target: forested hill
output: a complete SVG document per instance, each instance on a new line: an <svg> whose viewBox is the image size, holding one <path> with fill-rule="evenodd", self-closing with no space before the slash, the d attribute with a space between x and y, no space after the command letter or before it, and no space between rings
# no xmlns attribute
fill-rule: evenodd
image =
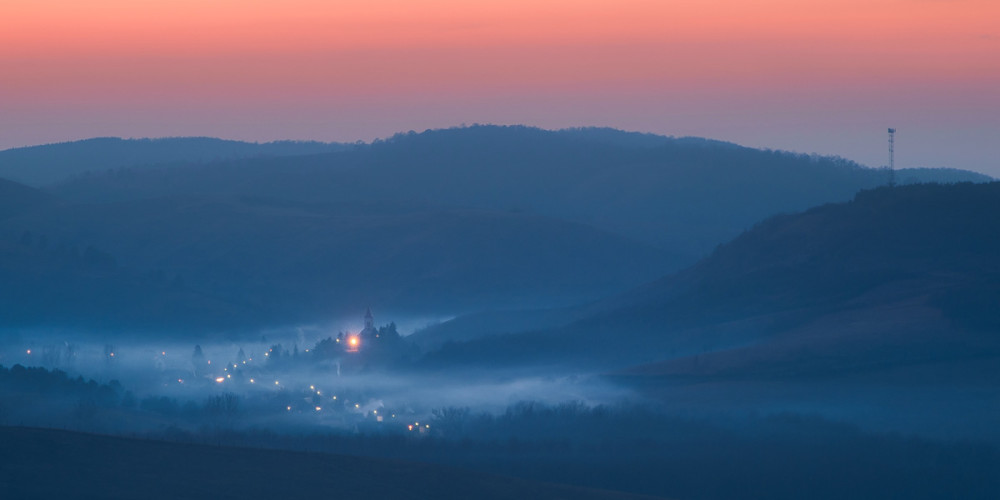
<svg viewBox="0 0 1000 500"><path fill-rule="evenodd" d="M699 356L701 369L709 365L713 356L727 360L719 365L781 366L841 362L846 366L974 358L1000 354L1000 259L1000 183L917 185L861 191L852 202L820 206L798 214L777 216L762 222L689 269L590 307L591 315L561 328L491 338L449 346L431 358L472 361L479 355L493 363L506 356L511 362L577 360L610 366ZM583 314L578 309L566 313L577 319Z"/></svg>
<svg viewBox="0 0 1000 500"><path fill-rule="evenodd" d="M10 193L0 205L0 275L4 314L17 324L88 325L95 320L108 327L190 328L290 324L325 321L369 305L394 312L438 317L491 309L558 307L614 295L687 266L766 217L853 197L857 190L886 183L887 174L840 159L757 150L705 139L675 138L602 129L548 131L527 127L476 126L405 134L368 145L285 144L298 154L211 161L158 161L278 147L202 139L133 141L101 140L57 146L51 151L85 165L146 161L143 166L101 169L40 190L8 182L0 187ZM920 170L917 178L980 176L940 170ZM69 160L41 166L39 172L58 172Z"/></svg>
<svg viewBox="0 0 1000 500"><path fill-rule="evenodd" d="M446 314L495 307L555 306L596 299L614 290L624 290L667 270L662 250L587 226L536 215L386 203L343 203L311 204L249 198L170 197L99 204L57 204L0 221L0 312L8 326L92 326L199 333L204 329L253 328L328 321L371 306L401 314Z"/></svg>
<svg viewBox="0 0 1000 500"><path fill-rule="evenodd" d="M266 156L284 156L312 154L343 150L350 147L342 144L307 141L281 141L265 143L252 143L203 137L164 138L158 139L125 139L109 137L11 149L0 151L0 177L14 180L36 187L56 182L65 181L84 174L130 167L184 163L195 163L238 158Z"/></svg>
<svg viewBox="0 0 1000 500"><path fill-rule="evenodd" d="M21 184L4 179L0 179L0 220L28 211L40 208L53 202L53 198L40 191Z"/></svg>
<svg viewBox="0 0 1000 500"><path fill-rule="evenodd" d="M674 138L604 129L543 130L527 127L476 126L396 135L368 146L325 155L248 159L179 168L137 169L92 176L62 186L55 192L71 200L100 201L186 194L220 194L249 195L309 202L405 201L534 214L570 220L651 244L678 256L673 264L675 268L691 263L761 219L779 213L797 211L827 202L848 200L859 190L887 183L887 172L863 167L842 159L751 149L729 143L692 138ZM899 173L900 180L917 181L989 179L980 174L932 169Z"/></svg>
<svg viewBox="0 0 1000 500"><path fill-rule="evenodd" d="M777 216L764 221L731 242L720 247L708 258L677 276L663 279L631 296L636 302L691 301L724 305L738 310L755 311L849 299L872 288L897 280L933 279L965 283L1000 279L1000 192L1000 182L983 184L918 185L862 191L849 203L823 205L798 214Z"/></svg>

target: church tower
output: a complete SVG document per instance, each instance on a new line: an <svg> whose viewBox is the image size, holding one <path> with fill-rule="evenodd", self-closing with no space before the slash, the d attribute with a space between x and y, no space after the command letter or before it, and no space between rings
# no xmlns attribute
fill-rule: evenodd
<svg viewBox="0 0 1000 500"><path fill-rule="evenodd" d="M374 330L374 323L373 316L371 312L370 307L368 307L366 313L364 317L365 327L364 325L364 330L368 331L370 330Z"/></svg>
<svg viewBox="0 0 1000 500"><path fill-rule="evenodd" d="M370 342L379 337L378 330L375 328L373 316L369 306L364 317L364 329L360 333L360 337L366 341Z"/></svg>

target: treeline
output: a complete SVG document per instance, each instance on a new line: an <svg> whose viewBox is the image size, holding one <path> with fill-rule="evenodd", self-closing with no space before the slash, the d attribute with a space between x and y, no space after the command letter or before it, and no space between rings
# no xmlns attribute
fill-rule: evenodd
<svg viewBox="0 0 1000 500"><path fill-rule="evenodd" d="M24 366L16 364L9 368L0 365L0 424L13 424L76 429L103 432L126 432L155 426L184 424L196 428L200 426L232 426L237 418L245 413L245 403L242 397L233 393L211 394L197 401L181 400L165 396L151 395L140 397L128 390L117 380L102 383L79 376L73 377L63 370ZM267 401L269 407L277 407L276 403Z"/></svg>
<svg viewBox="0 0 1000 500"><path fill-rule="evenodd" d="M430 462L534 479L681 498L996 498L1000 491L1000 450L984 444L942 443L909 436L870 433L850 425L811 416L788 414L775 416L712 418L680 416L658 406L627 404L590 406L579 402L550 405L531 401L516 403L498 414L462 408L441 408L409 430L402 414L388 425L367 418L338 430L313 419L291 418L284 424L255 428L264 420L255 420L280 402L282 414L300 398L296 392L249 400L234 394L213 394L200 401L182 401L162 396L137 398L114 381L103 384L55 370L17 366L0 369L0 405L3 423L68 428L182 442L323 452Z"/></svg>
<svg viewBox="0 0 1000 500"><path fill-rule="evenodd" d="M152 438L221 445L300 450L431 462L541 480L679 498L705 499L724 498L995 498L1000 492L1000 454L996 448L983 445L938 443L907 436L866 433L858 428L815 417L791 414L751 418L716 420L673 416L653 407L625 405L589 407L580 403L550 405L523 401L496 415L462 408L440 408L429 422L429 432L382 433L361 428L355 433L335 433L321 429L235 431L218 428L186 431L175 428L145 435Z"/></svg>

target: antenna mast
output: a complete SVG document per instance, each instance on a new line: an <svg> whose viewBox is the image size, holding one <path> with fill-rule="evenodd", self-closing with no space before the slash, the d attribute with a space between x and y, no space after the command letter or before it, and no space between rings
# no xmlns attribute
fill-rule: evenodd
<svg viewBox="0 0 1000 500"><path fill-rule="evenodd" d="M894 188L895 184L894 156L894 137L896 130L895 128L888 128L888 135L889 157L889 186Z"/></svg>

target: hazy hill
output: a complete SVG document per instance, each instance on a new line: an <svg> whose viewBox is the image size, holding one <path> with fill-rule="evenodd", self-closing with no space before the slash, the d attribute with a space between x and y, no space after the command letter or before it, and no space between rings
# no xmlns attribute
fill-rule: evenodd
<svg viewBox="0 0 1000 500"><path fill-rule="evenodd" d="M123 140L105 139L3 152L59 159L38 171L59 172L59 165L122 165L145 161L146 167L103 168L48 189L50 202L32 202L38 193L19 186L15 210L0 209L0 234L10 255L4 292L18 299L7 306L27 322L32 317L23 311L47 311L47 321L79 318L70 309L130 324L154 325L167 316L173 324L239 324L320 321L369 305L386 312L439 315L486 309L559 306L608 296L682 267L766 216L851 197L859 189L886 181L885 172L863 168L844 160L756 150L704 139L674 138L604 129L574 129L554 132L526 127L477 126L398 135L388 140L329 153L266 156L259 152L309 153L343 146L308 143L257 145L207 139ZM93 273L45 256L59 248L110 256L118 266L99 286ZM969 172L930 170L917 172L915 178L981 178ZM27 253L21 239L32 236L38 255ZM104 294L70 293L93 286ZM206 161L246 153L253 158ZM130 305L127 314L110 314L116 307ZM60 278L79 283L78 288L60 285ZM550 327L565 322L547 320L536 325ZM121 303L109 297L137 297Z"/></svg>
<svg viewBox="0 0 1000 500"><path fill-rule="evenodd" d="M187 324L189 332L204 326L248 327L332 320L370 305L388 314L451 314L494 306L516 307L565 305L600 297L612 290L623 290L667 270L661 250L586 226L535 215L407 204L359 203L304 204L255 198L179 197L94 204L62 204L14 217L0 224L0 251L6 252L0 291L10 298L3 306L22 321L41 320L71 325L83 319L106 318L102 323L159 328ZM135 302L139 298L163 305L164 311L144 317Z"/></svg>
<svg viewBox="0 0 1000 500"><path fill-rule="evenodd" d="M0 489L9 498L59 499L64 498L146 499L287 498L327 497L341 498L448 499L482 498L569 499L639 499L652 497L539 482L429 464L331 454L185 444L122 438L44 429L0 427L4 450L0 457Z"/></svg>
<svg viewBox="0 0 1000 500"><path fill-rule="evenodd" d="M994 179L986 175L959 169L949 168L906 168L899 171L896 176L898 183L902 185L920 183L927 183L931 182L936 183L985 182L993 181Z"/></svg>
<svg viewBox="0 0 1000 500"><path fill-rule="evenodd" d="M674 138L601 129L542 130L528 127L476 126L405 134L343 152L311 156L240 160L179 168L134 170L96 175L61 186L56 193L74 201L97 201L194 194L252 195L302 202L415 202L542 215L582 223L661 247L674 255L669 262L675 269L689 264L758 221L774 214L802 210L825 202L849 200L858 190L887 183L887 174L842 159L757 150L705 139ZM904 171L899 172L900 180L933 180L945 175L936 170ZM947 171L948 180L985 180L981 174Z"/></svg>
<svg viewBox="0 0 1000 500"><path fill-rule="evenodd" d="M650 372L665 374L807 373L848 372L891 365L957 362L1000 357L1000 259L1000 183L982 184L918 185L862 192L849 203L824 205L799 214L778 216L762 222L693 267L629 293L591 306L590 316L556 329L495 337L447 346L429 359L487 363L575 361L608 367L670 359ZM579 309L564 313L569 319L581 316Z"/></svg>
<svg viewBox="0 0 1000 500"><path fill-rule="evenodd" d="M43 207L48 204L53 202L53 199L45 193L21 184L4 179L0 179L0 220L25 212Z"/></svg>
<svg viewBox="0 0 1000 500"><path fill-rule="evenodd" d="M16 180L32 186L40 186L69 179L90 172L113 170L125 167L146 166L159 164L198 163L216 160L264 156L285 156L322 153L347 149L346 145L334 143L287 141L264 143L251 143L202 137L143 139L97 138L69 142L18 148L0 151L0 177Z"/></svg>
<svg viewBox="0 0 1000 500"><path fill-rule="evenodd" d="M132 332L169 329L176 332L191 332L196 329L220 329L253 322L265 323L267 318L247 304L201 293L186 287L178 280L161 272L138 272L119 266L116 257L90 245L82 247L44 235L25 230L19 237L0 237L0 316L3 328L31 326L70 328L93 332L132 327Z"/></svg>

